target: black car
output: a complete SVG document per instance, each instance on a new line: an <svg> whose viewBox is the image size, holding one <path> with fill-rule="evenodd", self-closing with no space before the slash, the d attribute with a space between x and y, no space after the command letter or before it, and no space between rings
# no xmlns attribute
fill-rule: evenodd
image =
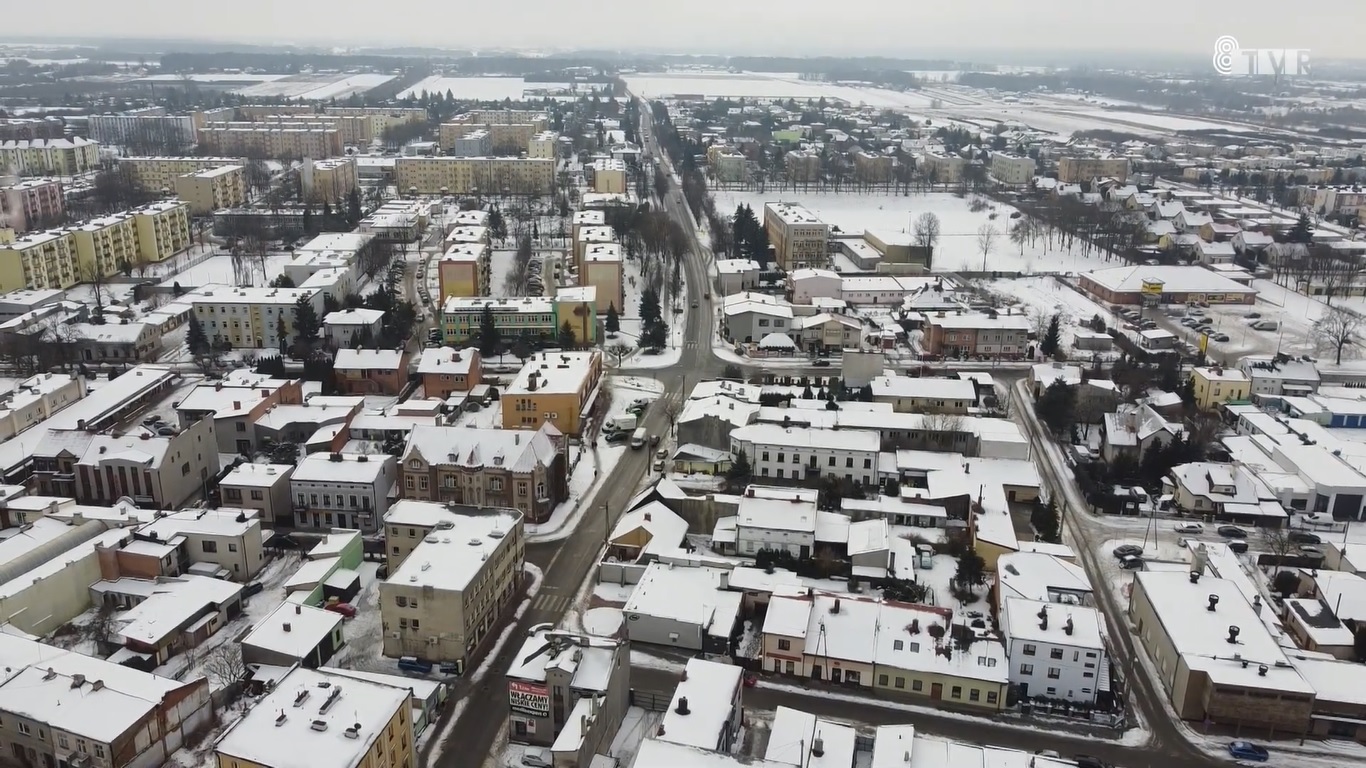
<svg viewBox="0 0 1366 768"><path fill-rule="evenodd" d="M1098 758L1087 755L1075 755L1073 758L1079 768L1110 768L1110 766Z"/></svg>
<svg viewBox="0 0 1366 768"><path fill-rule="evenodd" d="M830 367L830 361L825 359L817 359L811 364L815 367Z"/></svg>
<svg viewBox="0 0 1366 768"><path fill-rule="evenodd" d="M1248 552L1248 543L1243 540L1239 539L1230 541L1227 546L1228 546L1229 550L1237 554L1242 554Z"/></svg>
<svg viewBox="0 0 1366 768"><path fill-rule="evenodd" d="M1222 536L1228 538L1245 539L1247 535L1246 531L1236 526L1228 525L1218 527L1217 533Z"/></svg>
<svg viewBox="0 0 1366 768"><path fill-rule="evenodd" d="M242 591L243 597L248 597L259 593L264 590L264 584L260 582L250 582L244 586Z"/></svg>
<svg viewBox="0 0 1366 768"><path fill-rule="evenodd" d="M1143 551L1141 546L1130 544L1126 544L1115 548L1112 554L1117 558L1122 559L1126 557L1137 557L1142 555Z"/></svg>
<svg viewBox="0 0 1366 768"><path fill-rule="evenodd" d="M1298 531L1290 531L1287 535L1288 540L1297 544L1314 545L1322 543L1321 538L1313 533Z"/></svg>

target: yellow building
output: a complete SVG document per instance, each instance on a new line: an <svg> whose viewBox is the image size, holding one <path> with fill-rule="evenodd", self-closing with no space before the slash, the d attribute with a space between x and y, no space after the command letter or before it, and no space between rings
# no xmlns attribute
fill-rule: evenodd
<svg viewBox="0 0 1366 768"><path fill-rule="evenodd" d="M435 504L422 504L434 519L432 535L424 536L378 588L383 624L383 653L390 657L416 656L429 661L454 664L457 674L464 671L467 658L488 639L497 636L507 608L518 594L526 555L522 513L510 508L464 507L479 514L460 514ZM401 502L404 509L421 502Z"/></svg>
<svg viewBox="0 0 1366 768"><path fill-rule="evenodd" d="M1250 398L1251 380L1244 371L1214 366L1193 368L1192 377L1196 405L1202 410L1211 410L1223 403L1234 401L1244 401Z"/></svg>
<svg viewBox="0 0 1366 768"><path fill-rule="evenodd" d="M344 201L350 193L359 187L357 166L355 160L349 156L308 162L301 168L301 182L304 198L307 202L336 204Z"/></svg>
<svg viewBox="0 0 1366 768"><path fill-rule="evenodd" d="M820 153L812 150L795 150L783 156L784 167L790 181L802 183L814 182L820 179L822 166Z"/></svg>
<svg viewBox="0 0 1366 768"><path fill-rule="evenodd" d="M99 165L98 152L99 144L83 138L76 137L69 139L0 140L0 173L26 176L39 175L72 176L92 170Z"/></svg>
<svg viewBox="0 0 1366 768"><path fill-rule="evenodd" d="M237 207L245 204L247 187L244 167L240 165L226 165L197 171L173 179L173 190L178 197L186 202L192 215L207 215L216 210Z"/></svg>
<svg viewBox="0 0 1366 768"><path fill-rule="evenodd" d="M538 139L548 128L549 120L546 113L528 110L475 110L458 116L451 121L440 125L438 132L438 141L441 148L448 151L454 148L456 141L471 132L482 129L489 131L494 154L515 154L530 150L534 139ZM546 159L542 156L532 153L530 157Z"/></svg>
<svg viewBox="0 0 1366 768"><path fill-rule="evenodd" d="M593 191L602 194L625 194L627 190L627 171L625 163L621 160L609 159L596 160L590 165L589 169L592 180Z"/></svg>
<svg viewBox="0 0 1366 768"><path fill-rule="evenodd" d="M119 157L119 169L130 174L131 178L145 189L154 192L162 190L174 191L176 178L202 170L242 164L242 158L221 157L169 156L148 156L146 157Z"/></svg>
<svg viewBox="0 0 1366 768"><path fill-rule="evenodd" d="M539 159L556 159L558 152L557 148L560 135L552 131L542 131L533 136L528 145L528 157Z"/></svg>
<svg viewBox="0 0 1366 768"><path fill-rule="evenodd" d="M99 277L108 277L139 263L140 254L137 224L131 215L124 213L92 220L80 226L68 230L74 242L77 255L78 271L81 281L89 281Z"/></svg>
<svg viewBox="0 0 1366 768"><path fill-rule="evenodd" d="M530 359L503 393L503 429L536 429L546 422L550 422L564 435L577 436L594 403L602 375L602 357L600 351L543 353Z"/></svg>
<svg viewBox="0 0 1366 768"><path fill-rule="evenodd" d="M342 155L344 146L341 133L330 122L308 121L289 121L272 123L235 122L206 124L198 133L200 146L210 152L248 156L295 159L304 157L324 159Z"/></svg>
<svg viewBox="0 0 1366 768"><path fill-rule="evenodd" d="M214 745L218 768L417 768L412 719L411 690L359 678L334 674L325 670L296 667L278 680L250 711L227 730ZM280 625L256 628L289 638L291 611L278 611L268 620Z"/></svg>
<svg viewBox="0 0 1366 768"><path fill-rule="evenodd" d="M488 295L490 275L489 267L490 251L488 244L472 243L459 243L450 247L439 260L438 269L441 301L453 297L475 297Z"/></svg>
<svg viewBox="0 0 1366 768"><path fill-rule="evenodd" d="M778 265L786 271L804 267L823 268L830 262L827 246L830 227L800 204L779 202L764 204L764 225Z"/></svg>
<svg viewBox="0 0 1366 768"><path fill-rule="evenodd" d="M190 214L189 205L177 199L149 204L129 211L135 220L141 261L148 263L160 262L191 246Z"/></svg>
<svg viewBox="0 0 1366 768"><path fill-rule="evenodd" d="M0 246L0 293L24 288L37 289L64 289L72 287L81 280L78 264L75 243L69 232L54 233L34 233Z"/></svg>
<svg viewBox="0 0 1366 768"><path fill-rule="evenodd" d="M587 245L584 250L582 267L580 275L580 285L593 286L596 290L596 308L599 313L604 313L613 305L619 314L624 311L623 261L621 247L614 243Z"/></svg>
<svg viewBox="0 0 1366 768"><path fill-rule="evenodd" d="M1127 158L1062 157L1058 163L1058 180L1067 183L1079 183L1105 177L1113 178L1122 182L1126 180L1129 172L1129 162Z"/></svg>
<svg viewBox="0 0 1366 768"><path fill-rule="evenodd" d="M892 181L894 162L892 156L871 153L864 151L858 151L853 154L854 176L858 182L866 184L883 184Z"/></svg>
<svg viewBox="0 0 1366 768"><path fill-rule="evenodd" d="M470 194L478 192L530 195L547 195L555 190L555 161L547 159L446 157L402 157L395 160L395 183L401 193L431 194Z"/></svg>
<svg viewBox="0 0 1366 768"><path fill-rule="evenodd" d="M323 310L323 292L315 289L299 288L235 287L220 285L206 285L181 297L179 301L193 306L196 319L212 343L226 341L236 348L279 349L295 341L294 310L300 298L308 300L320 316Z"/></svg>

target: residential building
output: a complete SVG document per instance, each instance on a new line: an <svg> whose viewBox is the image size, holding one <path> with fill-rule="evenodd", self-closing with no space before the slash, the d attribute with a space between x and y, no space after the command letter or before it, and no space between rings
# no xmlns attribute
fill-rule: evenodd
<svg viewBox="0 0 1366 768"><path fill-rule="evenodd" d="M418 374L421 378L424 397L444 400L456 393L466 393L482 382L481 356L476 348L460 349L441 347L424 351L418 365Z"/></svg>
<svg viewBox="0 0 1366 768"><path fill-rule="evenodd" d="M924 154L922 161L923 176L932 184L951 184L959 182L963 176L963 170L967 163L965 159L957 155L946 155L936 151L929 151Z"/></svg>
<svg viewBox="0 0 1366 768"><path fill-rule="evenodd" d="M263 122L253 123L229 122L209 123L198 129L199 146L208 153L248 156L263 156L275 159L297 159L306 158L325 159L343 155L342 133L327 122L288 121L267 123Z"/></svg>
<svg viewBox="0 0 1366 768"><path fill-rule="evenodd" d="M454 297L478 297L488 295L490 290L490 246L486 243L458 243L450 246L437 262L440 297L442 301Z"/></svg>
<svg viewBox="0 0 1366 768"><path fill-rule="evenodd" d="M384 311L360 307L339 310L328 313L322 320L323 329L327 339L334 348L351 347L357 344L373 343L382 330Z"/></svg>
<svg viewBox="0 0 1366 768"><path fill-rule="evenodd" d="M896 163L893 157L883 154L876 154L861 150L852 153L854 178L858 183L870 185L881 184L887 184L892 181Z"/></svg>
<svg viewBox="0 0 1366 768"><path fill-rule="evenodd" d="M116 437L111 435L89 435L74 468L75 497L80 503L111 505L125 495L138 504L161 509L179 508L203 493L209 478L218 472L219 462L211 419L201 419L170 436L152 435L145 430Z"/></svg>
<svg viewBox="0 0 1366 768"><path fill-rule="evenodd" d="M684 672L675 689L671 703L662 716L656 737L661 740L714 752L729 753L739 746L744 722L742 701L744 671L736 666L698 658L688 659Z"/></svg>
<svg viewBox="0 0 1366 768"><path fill-rule="evenodd" d="M99 164L99 143L79 137L65 138L0 141L0 173L18 176L49 176L69 177L95 170Z"/></svg>
<svg viewBox="0 0 1366 768"><path fill-rule="evenodd" d="M1321 380L1320 375L1314 363L1284 355L1247 355L1238 360L1237 366L1250 380L1248 397L1262 395L1274 397L1291 396L1302 396L1318 392Z"/></svg>
<svg viewBox="0 0 1366 768"><path fill-rule="evenodd" d="M527 361L512 382L502 392L504 429L538 430L544 423L551 423L563 435L578 436L596 404L602 376L602 355L598 350L574 352L544 353Z"/></svg>
<svg viewBox="0 0 1366 768"><path fill-rule="evenodd" d="M22 380L11 389L0 394L0 440L8 440L21 432L42 422L57 412L86 396L87 385L82 377L59 373L44 373Z"/></svg>
<svg viewBox="0 0 1366 768"><path fill-rule="evenodd" d="M776 424L753 424L730 431L730 452L737 456L744 450L756 478L804 480L832 475L867 486L878 484L878 454L882 443L877 431L845 429L834 430L784 426Z"/></svg>
<svg viewBox="0 0 1366 768"><path fill-rule="evenodd" d="M622 160L610 159L601 159L593 162L585 169L594 192L602 194L626 194L628 190L628 181L626 164Z"/></svg>
<svg viewBox="0 0 1366 768"><path fill-rule="evenodd" d="M454 140L450 149L450 155L458 157L485 157L493 155L492 133L486 129L476 129L459 137Z"/></svg>
<svg viewBox="0 0 1366 768"><path fill-rule="evenodd" d="M1099 614L1096 608L1013 597L1006 597L1001 604L1001 622L1009 665L1009 680L1021 700L1038 697L1050 700L1064 700L1086 706L1094 705L1098 692L1109 689L1109 668L1101 632Z"/></svg>
<svg viewBox="0 0 1366 768"><path fill-rule="evenodd" d="M562 289L553 297L491 298L467 297L451 297L443 303L442 326L445 343L450 346L466 346L475 342L485 308L489 309L493 315L494 324L503 338L514 339L524 334L536 339L548 341L556 338L563 323L568 321L575 330L577 342L592 344L596 342L597 323L596 300L584 302L581 289Z"/></svg>
<svg viewBox="0 0 1366 768"><path fill-rule="evenodd" d="M520 591L525 552L522 515L510 509L487 509L472 515L448 515L444 521L452 524L426 536L378 588L384 630L383 651L386 656L397 657L409 655L454 665L457 674L465 671L467 658L499 633L499 625Z"/></svg>
<svg viewBox="0 0 1366 768"><path fill-rule="evenodd" d="M605 315L610 306L620 313L625 310L623 267L623 259L621 246L615 243L586 245L583 252L579 277L579 284L585 286L593 286L596 290L596 310Z"/></svg>
<svg viewBox="0 0 1366 768"><path fill-rule="evenodd" d="M243 614L243 585L192 573L179 576L148 579L123 577L96 582L90 586L91 597L99 609L118 609L116 636L121 644L120 655L138 655L159 666L169 661L171 657L198 647L221 628Z"/></svg>
<svg viewBox="0 0 1366 768"><path fill-rule="evenodd" d="M409 690L314 669L296 668L277 681L252 710L234 723L214 744L218 768L312 768L325 765L337 768L417 768Z"/></svg>
<svg viewBox="0 0 1366 768"><path fill-rule="evenodd" d="M475 110L455 117L449 122L440 125L438 138L440 147L444 150L454 149L457 141L468 134L482 130L490 135L490 153L497 155L515 155L520 152L529 150L533 139L541 137L550 125L547 113L528 110Z"/></svg>
<svg viewBox="0 0 1366 768"><path fill-rule="evenodd" d="M1035 160L1031 157L1013 155L1002 152L994 152L991 157L990 173L1001 184L1018 187L1029 186L1034 176L1036 168Z"/></svg>
<svg viewBox="0 0 1366 768"><path fill-rule="evenodd" d="M1124 456L1140 462L1152 447L1165 448L1178 436L1185 433L1184 424L1170 421L1149 404L1140 405L1120 404L1113 413L1105 413L1102 425L1102 458L1109 464Z"/></svg>
<svg viewBox="0 0 1366 768"><path fill-rule="evenodd" d="M733 148L720 145L713 145L707 150L709 171L718 182L729 183L741 182L747 180L746 158L744 154Z"/></svg>
<svg viewBox="0 0 1366 768"><path fill-rule="evenodd" d="M147 157L119 157L119 170L128 174L131 180L146 190L157 192L163 190L173 192L176 178L203 170L244 164L242 157L184 156L151 156Z"/></svg>
<svg viewBox="0 0 1366 768"><path fill-rule="evenodd" d="M815 551L818 517L815 505L815 494L811 492L792 493L789 498L780 498L776 490L765 489L764 494L749 489L739 502L735 521L736 535L736 552L744 556L752 556L761 551L783 551L799 559L810 558Z"/></svg>
<svg viewBox="0 0 1366 768"><path fill-rule="evenodd" d="M235 348L284 350L295 340L294 311L300 300L311 303L318 314L322 315L323 293L315 289L256 287L235 287L220 285L207 285L183 295L179 300L193 306L195 315L209 340L214 344L229 343Z"/></svg>
<svg viewBox="0 0 1366 768"><path fill-rule="evenodd" d="M1237 723L1242 727L1260 729L1264 732L1302 733L1308 726L1316 692L1288 660L1284 651L1236 582L1202 575L1199 567L1190 573L1166 571L1137 571L1130 594L1128 617L1178 717L1188 720Z"/></svg>
<svg viewBox="0 0 1366 768"><path fill-rule="evenodd" d="M1024 314L952 314L941 312L927 318L922 344L926 353L950 358L987 356L994 358L1022 359L1029 347L1030 321Z"/></svg>
<svg viewBox="0 0 1366 768"><path fill-rule="evenodd" d="M82 280L77 256L75 239L67 232L54 233L46 232L34 232L7 243L0 243L0 291L10 291L23 289L53 289L66 290Z"/></svg>
<svg viewBox="0 0 1366 768"><path fill-rule="evenodd" d="M573 257L576 268L582 271L584 251L588 248L598 244L616 244L617 240L616 232L612 227L601 224L580 224L575 226L573 234Z"/></svg>
<svg viewBox="0 0 1366 768"><path fill-rule="evenodd" d="M23 234L30 231L47 229L59 225L65 217L65 199L60 181L53 179L27 179L0 186L0 228L10 228L17 234Z"/></svg>
<svg viewBox="0 0 1366 768"><path fill-rule="evenodd" d="M509 719L508 739L514 742L552 747L553 752L569 752L578 757L578 746L601 745L612 738L624 717L629 704L629 644L612 638L554 632L541 629L526 637L506 674L508 691ZM576 760L575 764L586 765L584 760ZM570 734L562 742L562 734Z"/></svg>
<svg viewBox="0 0 1366 768"><path fill-rule="evenodd" d="M310 669L317 669L331 659L344 644L342 624L344 618L340 613L287 600L255 625L251 632L240 640L243 664L263 664L284 667L299 666Z"/></svg>
<svg viewBox="0 0 1366 768"><path fill-rule="evenodd" d="M216 509L188 509L163 515L137 529L136 538L143 542L161 542L177 551L177 557L191 564L211 564L220 568L220 577L241 582L251 581L258 575L265 562L260 518L250 509L221 507Z"/></svg>
<svg viewBox="0 0 1366 768"><path fill-rule="evenodd" d="M528 143L528 157L536 159L547 159L556 160L558 155L557 148L560 135L552 131L541 131L533 136Z"/></svg>
<svg viewBox="0 0 1366 768"><path fill-rule="evenodd" d="M1202 515L1209 514L1224 520L1249 521L1275 528L1285 522L1286 514L1275 493L1246 466L1208 462L1180 464L1171 470L1164 480L1164 490L1171 493L1177 509ZM1356 499L1358 509L1362 497L1358 495ZM1329 497L1324 495L1325 506Z"/></svg>
<svg viewBox="0 0 1366 768"><path fill-rule="evenodd" d="M225 165L201 170L175 177L173 181L174 193L189 205L191 214L201 217L219 209L240 207L247 202L247 189L244 165Z"/></svg>
<svg viewBox="0 0 1366 768"><path fill-rule="evenodd" d="M718 296L725 296L751 290L758 286L760 269L758 262L750 259L720 259L715 262L717 274L715 291Z"/></svg>
<svg viewBox="0 0 1366 768"><path fill-rule="evenodd" d="M399 189L424 195L443 194L471 194L477 191L502 191L510 194L527 195L546 195L554 192L556 160L535 158L499 157L464 157L436 156L432 157L400 157L394 163L395 183Z"/></svg>
<svg viewBox="0 0 1366 768"><path fill-rule="evenodd" d="M170 149L188 149L196 143L196 128L199 123L194 114L170 115L161 107L151 107L117 114L89 115L87 125L91 139L100 143L132 148L154 147Z"/></svg>
<svg viewBox="0 0 1366 768"><path fill-rule="evenodd" d="M258 444L257 423L275 407L282 404L301 404L303 400L301 380L275 379L248 371L233 371L223 380L194 387L176 406L179 423L183 426L204 418L211 418L214 423L214 431L220 453L250 456Z"/></svg>
<svg viewBox="0 0 1366 768"><path fill-rule="evenodd" d="M715 654L727 654L731 635L739 625L743 593L729 590L730 571L723 569L655 562L648 565L622 610L627 620L626 628L632 643L644 643Z"/></svg>
<svg viewBox="0 0 1366 768"><path fill-rule="evenodd" d="M994 640L978 640L967 650L944 651L952 642L953 611L949 608L876 601L858 597L817 594L798 598L773 595L762 628L762 668L797 677L874 688L878 693L929 699L964 707L998 711L1005 708L1009 666L1002 646Z"/></svg>
<svg viewBox="0 0 1366 768"><path fill-rule="evenodd" d="M406 499L518 509L531 522L543 522L567 495L567 463L560 436L548 421L535 431L479 429L466 427L414 426L400 459L401 485L400 495Z"/></svg>
<svg viewBox="0 0 1366 768"><path fill-rule="evenodd" d="M1201 410L1213 410L1221 404L1248 400L1251 388L1251 379L1243 370L1231 369L1216 365L1193 368L1191 375L1193 384L1195 403Z"/></svg>
<svg viewBox="0 0 1366 768"><path fill-rule="evenodd" d="M117 274L120 270L142 263L136 222L130 215L123 213L95 219L67 230L75 243L80 277L84 281Z"/></svg>
<svg viewBox="0 0 1366 768"><path fill-rule="evenodd" d="M359 189L359 176L356 161L353 157L335 157L321 160L310 160L304 163L300 170L300 182L304 201L316 204L329 204L335 206L345 204L350 194Z"/></svg>
<svg viewBox="0 0 1366 768"><path fill-rule="evenodd" d="M798 183L811 183L820 180L822 172L822 163L820 153L814 150L795 150L785 154L783 158L784 168L789 180Z"/></svg>
<svg viewBox="0 0 1366 768"><path fill-rule="evenodd" d="M293 510L291 500L291 479L295 466L290 465L247 463L238 464L219 483L220 496L224 504L231 507L257 510L263 525L273 528L278 520L287 525L293 521Z"/></svg>
<svg viewBox="0 0 1366 768"><path fill-rule="evenodd" d="M1120 182L1126 181L1129 173L1129 159L1124 157L1101 158L1097 157L1063 157L1058 159L1058 181L1065 183L1075 183L1090 182L1099 178L1112 178Z"/></svg>
<svg viewBox="0 0 1366 768"><path fill-rule="evenodd" d="M764 203L764 224L778 267L788 271L803 267L825 267L829 261L828 250L829 226L823 222L799 203Z"/></svg>
<svg viewBox="0 0 1366 768"><path fill-rule="evenodd" d="M408 381L409 354L406 349L359 349L343 348L336 351L333 368L338 388L343 394L362 395L400 395Z"/></svg>
<svg viewBox="0 0 1366 768"><path fill-rule="evenodd" d="M203 677L187 682L161 677L109 661L62 650L26 639L10 637L6 639L7 655L16 655L26 662L8 669L0 689L0 743L6 757L28 765L85 765L119 768L165 764L180 744L206 730L213 718L208 678Z"/></svg>
<svg viewBox="0 0 1366 768"><path fill-rule="evenodd" d="M977 389L972 381L965 379L885 375L875 377L870 381L874 402L891 403L895 412L904 413L943 413L964 415L977 406Z"/></svg>
<svg viewBox="0 0 1366 768"><path fill-rule="evenodd" d="M853 726L817 717L811 714L780 705L775 712L770 731L770 738L765 748L764 757L766 762L811 768L820 768L825 765L842 766L847 762L853 765L859 736Z"/></svg>
<svg viewBox="0 0 1366 768"><path fill-rule="evenodd" d="M335 527L352 528L371 533L376 531L389 505L389 498L396 481L396 462L393 456L332 453L313 453L305 457L298 465L291 479L291 492L294 498L294 527L326 531Z"/></svg>
<svg viewBox="0 0 1366 768"><path fill-rule="evenodd" d="M792 331L790 335L795 337L801 349L812 353L831 354L844 350L856 350L860 348L864 326L860 321L847 315L824 312L814 315L794 318Z"/></svg>
<svg viewBox="0 0 1366 768"><path fill-rule="evenodd" d="M158 263L186 249L191 245L189 205L177 200L169 200L149 204L130 210L136 226L139 257L138 263Z"/></svg>
<svg viewBox="0 0 1366 768"><path fill-rule="evenodd" d="M766 294L746 292L726 296L722 302L723 336L733 342L758 343L771 334L786 336L794 333L794 310L786 300Z"/></svg>

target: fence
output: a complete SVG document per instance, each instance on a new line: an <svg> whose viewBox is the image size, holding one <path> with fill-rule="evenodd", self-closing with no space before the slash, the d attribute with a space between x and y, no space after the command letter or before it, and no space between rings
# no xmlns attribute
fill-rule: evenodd
<svg viewBox="0 0 1366 768"><path fill-rule="evenodd" d="M667 711L672 700L672 695L659 692L638 690L633 688L629 693L630 704L649 711L662 712Z"/></svg>

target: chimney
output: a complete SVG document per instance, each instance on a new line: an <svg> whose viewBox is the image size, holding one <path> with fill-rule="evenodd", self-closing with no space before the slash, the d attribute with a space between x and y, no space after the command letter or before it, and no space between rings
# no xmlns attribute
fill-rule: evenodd
<svg viewBox="0 0 1366 768"><path fill-rule="evenodd" d="M283 631L287 633L291 632L291 623L285 622L282 627Z"/></svg>
<svg viewBox="0 0 1366 768"><path fill-rule="evenodd" d="M1073 634L1074 628L1073 619L1069 616L1064 627L1065 634L1069 636Z"/></svg>
<svg viewBox="0 0 1366 768"><path fill-rule="evenodd" d="M719 575L719 586L721 590L729 590L729 580L730 572L722 570Z"/></svg>
<svg viewBox="0 0 1366 768"><path fill-rule="evenodd" d="M643 520L646 522L652 522L652 513L648 511L644 513Z"/></svg>
<svg viewBox="0 0 1366 768"><path fill-rule="evenodd" d="M104 689L104 684L103 679L92 681L92 691L98 691Z"/></svg>
<svg viewBox="0 0 1366 768"><path fill-rule="evenodd" d="M1199 580L1201 575L1199 571L1193 570L1189 574L1189 580L1191 584L1196 584Z"/></svg>
<svg viewBox="0 0 1366 768"><path fill-rule="evenodd" d="M840 598L835 598L831 611L832 614L840 614L841 602Z"/></svg>
<svg viewBox="0 0 1366 768"><path fill-rule="evenodd" d="M811 754L815 757L822 757L824 754L824 749L823 738L818 735L813 740L811 750Z"/></svg>
<svg viewBox="0 0 1366 768"><path fill-rule="evenodd" d="M1219 601L1219 596L1212 594L1208 596L1208 604L1207 611L1214 612Z"/></svg>
<svg viewBox="0 0 1366 768"><path fill-rule="evenodd" d="M1268 666L1264 664L1259 665L1258 672L1259 677L1266 677L1268 670Z"/></svg>
<svg viewBox="0 0 1366 768"><path fill-rule="evenodd" d="M74 674L71 679L71 683L70 688L77 689L82 687L86 681L84 674Z"/></svg>
<svg viewBox="0 0 1366 768"><path fill-rule="evenodd" d="M301 613L301 605L297 604L295 606L296 611L296 615L300 615Z"/></svg>
<svg viewBox="0 0 1366 768"><path fill-rule="evenodd" d="M684 716L690 714L690 711L688 707L688 701L686 696L680 696L675 711L678 714Z"/></svg>
<svg viewBox="0 0 1366 768"><path fill-rule="evenodd" d="M1227 642L1230 644L1237 644L1238 642L1237 638L1241 630L1235 625L1231 625L1228 629L1228 635Z"/></svg>
<svg viewBox="0 0 1366 768"><path fill-rule="evenodd" d="M1260 595L1254 595L1252 606L1255 614L1259 616L1262 609L1262 601Z"/></svg>
<svg viewBox="0 0 1366 768"><path fill-rule="evenodd" d="M242 406L241 405L241 401L234 401L233 406L235 411L236 410L240 410Z"/></svg>

